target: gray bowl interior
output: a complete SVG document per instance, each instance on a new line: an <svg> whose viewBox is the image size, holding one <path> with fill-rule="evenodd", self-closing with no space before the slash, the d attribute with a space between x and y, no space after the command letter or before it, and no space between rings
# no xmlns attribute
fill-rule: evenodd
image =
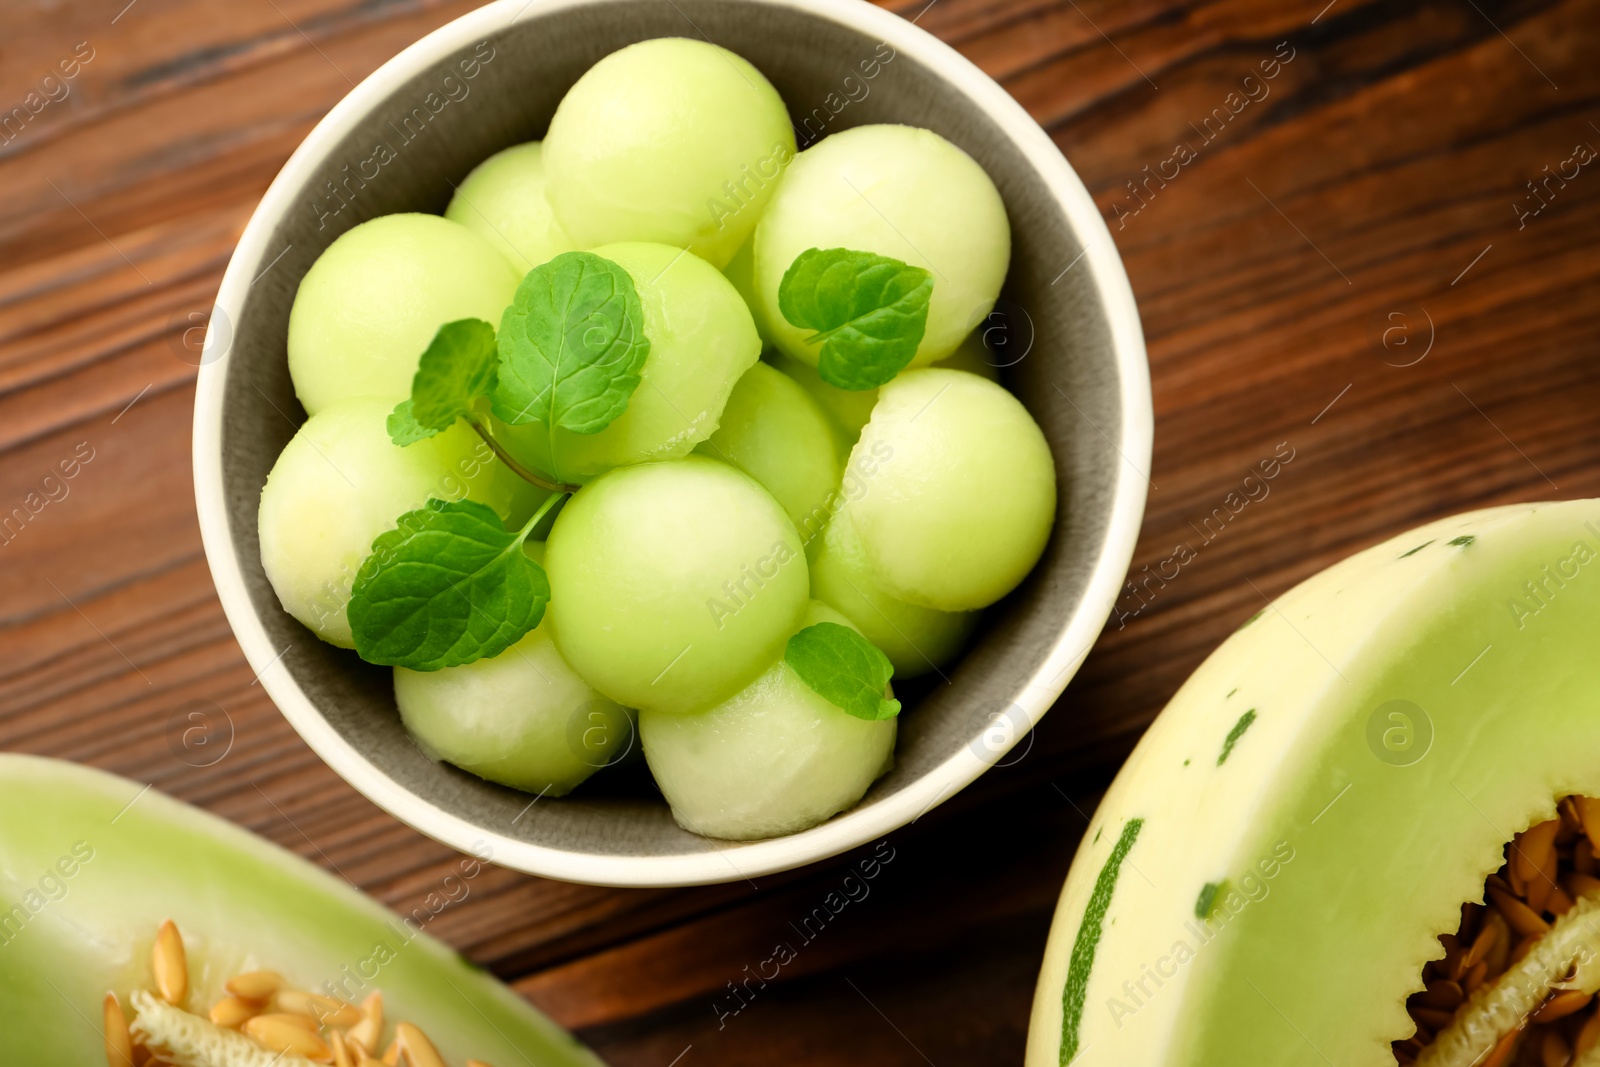
<svg viewBox="0 0 1600 1067"><path fill-rule="evenodd" d="M400 211L442 212L456 184L483 158L514 143L541 138L563 93L594 61L629 43L661 36L702 36L749 58L786 99L801 136L874 123L904 123L933 129L971 154L996 181L1010 214L1015 250L1003 298L1013 350L1028 353L1005 371L1007 384L1029 407L1051 442L1059 474L1059 512L1053 538L1040 565L1016 593L990 610L980 637L957 666L910 691L914 703L902 717L897 764L861 802L871 806L979 740L992 716L1004 710L1046 658L1079 603L1106 539L1117 473L1122 397L1106 315L1089 270L1063 271L1084 247L1048 187L992 117L930 70L902 53L865 78L859 64L881 55L878 40L799 10L727 0L617 0L547 12L531 10L519 22L412 79L352 131L304 189L267 248L288 250L248 292L227 365L223 421L224 491L239 560L256 612L295 680L338 733L400 785L447 812L494 832L550 848L601 855L677 855L710 851L715 845L679 829L638 768L608 768L567 798L539 802L423 757L397 718L389 673L319 641L282 610L262 568L257 543L257 502L268 471L304 416L289 380L285 344L288 315L299 282L316 257L342 232L373 217ZM383 145L395 158L375 167Z"/></svg>

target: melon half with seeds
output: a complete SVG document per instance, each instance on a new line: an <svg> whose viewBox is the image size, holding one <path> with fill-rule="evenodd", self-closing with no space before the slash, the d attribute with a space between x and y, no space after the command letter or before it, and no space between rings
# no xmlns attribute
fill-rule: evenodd
<svg viewBox="0 0 1600 1067"><path fill-rule="evenodd" d="M519 997L425 932L432 919L479 889L486 856L460 858L420 906L404 917L390 912L344 883L268 842L134 782L60 761L0 753L0 1063L125 1067L305 1067L313 1063L368 1067L375 1061L419 1067L461 1067L465 1064L601 1067L600 1061Z"/></svg>
<svg viewBox="0 0 1600 1067"><path fill-rule="evenodd" d="M1103 800L1082 841L1056 912L1033 1009L1027 1054L1029 1067L1269 1067L1495 1067L1599 1065L1600 909L1600 654L1600 501L1500 507L1436 522L1349 558L1276 599L1229 638L1188 680L1143 739Z"/></svg>

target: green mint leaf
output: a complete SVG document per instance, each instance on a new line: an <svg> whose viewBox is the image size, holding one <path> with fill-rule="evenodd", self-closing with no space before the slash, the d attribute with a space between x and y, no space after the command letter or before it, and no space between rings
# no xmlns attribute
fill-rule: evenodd
<svg viewBox="0 0 1600 1067"><path fill-rule="evenodd" d="M475 400L489 396L494 387L497 374L497 347L495 330L489 323L476 319L464 319L442 324L420 358L409 399L398 405L387 421L387 428L392 440L402 447L448 429L458 418L471 416Z"/></svg>
<svg viewBox="0 0 1600 1067"><path fill-rule="evenodd" d="M478 502L432 500L423 508L402 515L396 528L378 536L355 578L348 613L358 655L368 662L428 672L499 654L540 624L551 591L543 568L523 552L524 531L508 531L494 510Z"/></svg>
<svg viewBox="0 0 1600 1067"><path fill-rule="evenodd" d="M499 337L499 378L492 395L494 415L513 425L535 423L583 434L597 433L622 414L640 380L640 371L651 347L643 331L643 308L631 277L621 266L588 252L568 252L527 273L503 316Z"/></svg>
<svg viewBox="0 0 1600 1067"><path fill-rule="evenodd" d="M437 431L445 430L458 418L470 415L474 401L490 395L495 385L498 355L496 333L493 325L478 319L462 319L442 325L421 358L412 386L413 416L419 424Z"/></svg>
<svg viewBox="0 0 1600 1067"><path fill-rule="evenodd" d="M421 425L413 415L413 402L410 398L400 403L389 415L386 420L386 429L393 443L401 448L432 436L440 432Z"/></svg>
<svg viewBox="0 0 1600 1067"><path fill-rule="evenodd" d="M866 390L885 384L910 362L924 336L934 280L928 271L888 257L841 248L822 250L814 247L798 255L779 283L779 309L789 324L818 331L807 343L822 343L817 370L826 383L848 390Z"/></svg>
<svg viewBox="0 0 1600 1067"><path fill-rule="evenodd" d="M901 702L883 695L893 672L891 663L877 647L851 627L824 621L807 627L790 637L785 650L785 661L810 688L849 714L867 720L891 719L901 711Z"/></svg>

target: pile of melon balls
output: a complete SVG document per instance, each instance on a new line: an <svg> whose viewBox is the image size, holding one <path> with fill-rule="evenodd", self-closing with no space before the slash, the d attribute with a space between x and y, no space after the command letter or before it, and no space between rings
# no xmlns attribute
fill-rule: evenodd
<svg viewBox="0 0 1600 1067"><path fill-rule="evenodd" d="M797 633L828 622L866 638L901 680L941 670L960 654L982 610L1016 588L1044 551L1056 513L1056 471L1043 432L985 359L981 336L1009 266L1011 230L996 186L974 159L934 132L893 124L834 132L799 154L785 103L764 76L740 56L702 41L666 37L629 46L599 61L564 96L543 140L497 152L462 179L443 217L409 212L372 219L337 237L303 277L290 316L286 349L293 385L308 417L280 455L263 488L258 516L262 565L285 610L327 643L357 648L346 607L376 540L432 501L477 501L515 532L544 511L519 547L548 577L548 602L538 625L498 654L438 669L394 668L399 714L421 751L489 781L540 796L559 796L638 747L680 826L707 837L747 840L799 832L853 806L893 763L897 718L852 714L799 675L784 654ZM565 253L590 253L623 268L636 290L649 349L623 412L595 432L498 418L485 403L474 417L404 446L391 437L391 414L420 387L419 362L445 324L476 318L504 332L520 284ZM921 338L903 368L878 388L840 388L817 369L830 332L796 325L779 288L807 251L843 249L922 270L932 284ZM840 329L871 334L871 316Z"/></svg>

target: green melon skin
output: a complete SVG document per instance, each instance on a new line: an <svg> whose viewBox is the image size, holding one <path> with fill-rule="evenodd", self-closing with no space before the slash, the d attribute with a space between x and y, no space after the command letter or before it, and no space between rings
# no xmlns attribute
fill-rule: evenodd
<svg viewBox="0 0 1600 1067"><path fill-rule="evenodd" d="M504 986L420 930L433 914L480 891L488 847L476 858L464 856L413 916L403 918L289 852L138 783L61 761L0 754L0 1042L6 1064L104 1064L99 1002L109 988L128 1010L130 990L153 988L148 962L157 927L170 916L184 935L192 988L187 1007L204 1013L231 975L256 968L273 968L301 988L359 1000L372 989L382 989L388 1021L411 1020L427 1033L451 1065L471 1057L497 1064L600 1067L601 1061Z"/></svg>
<svg viewBox="0 0 1600 1067"><path fill-rule="evenodd" d="M1600 610L1600 500L1496 508L1434 522L1347 559L1281 596L1226 641L1185 683L1130 757L1091 822L1061 896L1034 1001L1027 1065L1391 1067L1390 1042L1413 1034L1404 999L1421 988L1421 967L1443 953L1436 936L1457 930L1461 903L1478 900L1511 835L1554 815L1558 797L1600 792L1600 658L1594 651Z"/></svg>

